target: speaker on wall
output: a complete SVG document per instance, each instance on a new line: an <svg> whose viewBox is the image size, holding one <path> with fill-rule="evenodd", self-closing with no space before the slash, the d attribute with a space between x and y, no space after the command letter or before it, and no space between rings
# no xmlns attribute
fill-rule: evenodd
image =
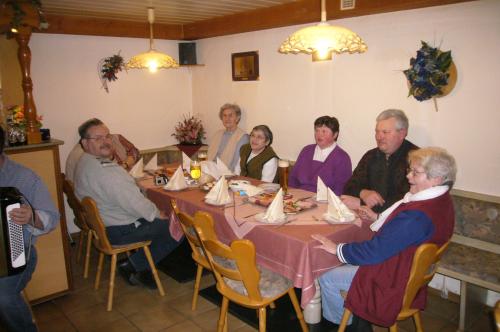
<svg viewBox="0 0 500 332"><path fill-rule="evenodd" d="M179 64L182 65L193 65L197 64L196 57L196 43L192 42L190 43L179 43Z"/></svg>

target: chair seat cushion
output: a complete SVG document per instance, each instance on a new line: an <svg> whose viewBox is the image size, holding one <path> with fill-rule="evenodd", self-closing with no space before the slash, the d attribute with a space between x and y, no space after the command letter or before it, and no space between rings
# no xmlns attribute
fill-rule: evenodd
<svg viewBox="0 0 500 332"><path fill-rule="evenodd" d="M292 281L274 272L260 266L257 267L260 273L259 287L260 293L263 298L273 298L278 296L284 293L293 286ZM233 280L226 278L224 278L225 281L230 288L236 292L245 296L249 296L246 289L241 281ZM225 262L218 263L230 269L236 269L235 262L231 260L225 260Z"/></svg>

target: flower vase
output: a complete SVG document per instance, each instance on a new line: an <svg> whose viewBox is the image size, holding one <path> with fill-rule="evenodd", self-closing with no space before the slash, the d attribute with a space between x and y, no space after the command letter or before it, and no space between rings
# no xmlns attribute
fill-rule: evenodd
<svg viewBox="0 0 500 332"><path fill-rule="evenodd" d="M177 144L178 149L183 152L189 157L191 158L200 148L202 145L202 143L201 142L197 143L181 142L180 144Z"/></svg>

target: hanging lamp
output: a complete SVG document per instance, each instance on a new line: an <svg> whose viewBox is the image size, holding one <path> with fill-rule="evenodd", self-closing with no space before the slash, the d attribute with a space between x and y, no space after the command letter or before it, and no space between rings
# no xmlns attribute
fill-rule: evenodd
<svg viewBox="0 0 500 332"><path fill-rule="evenodd" d="M148 20L150 28L150 44L149 51L139 54L133 57L127 62L126 67L128 69L149 69L149 71L153 73L162 68L175 68L179 67L178 63L170 56L166 54L156 51L154 47L153 29L154 17L154 7L148 7Z"/></svg>
<svg viewBox="0 0 500 332"><path fill-rule="evenodd" d="M321 0L321 21L318 25L309 27L303 28L295 32L284 41L279 48L279 52L286 54L290 53L294 54L301 53L312 54L313 61L318 61L331 60L333 53L339 54L344 53L362 53L366 51L367 47L363 40L355 33L348 29L337 26L333 26L326 22L326 17L325 0Z"/></svg>

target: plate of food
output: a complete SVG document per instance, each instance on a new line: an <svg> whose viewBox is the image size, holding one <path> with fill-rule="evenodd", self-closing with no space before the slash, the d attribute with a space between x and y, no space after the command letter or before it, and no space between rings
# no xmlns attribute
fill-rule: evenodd
<svg viewBox="0 0 500 332"><path fill-rule="evenodd" d="M248 198L248 201L251 203L262 206L267 207L269 206L275 197L277 193L276 192L268 193L270 192L266 192ZM288 195L284 195L284 200L289 199L293 197L291 194L286 194Z"/></svg>
<svg viewBox="0 0 500 332"><path fill-rule="evenodd" d="M294 214L298 213L317 207L317 205L315 202L299 200L300 201L286 200L284 202L284 212L287 214Z"/></svg>

